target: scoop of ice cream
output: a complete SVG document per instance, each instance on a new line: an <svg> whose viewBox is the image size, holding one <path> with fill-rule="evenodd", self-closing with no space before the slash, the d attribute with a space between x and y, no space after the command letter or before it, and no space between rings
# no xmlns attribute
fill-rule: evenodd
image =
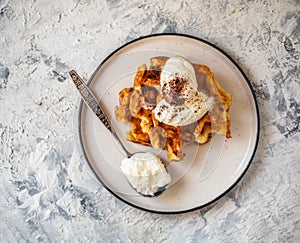
<svg viewBox="0 0 300 243"><path fill-rule="evenodd" d="M182 57L178 56L169 58L164 67L161 74L161 90L162 98L154 110L154 113L157 120L166 124L174 126L182 126L190 124L200 119L208 111L212 109L214 103L213 98L209 98L206 94L197 90L197 82L194 69L191 63Z"/></svg>
<svg viewBox="0 0 300 243"><path fill-rule="evenodd" d="M154 196L158 192L162 190L171 182L171 178L164 165L159 158L150 152L144 153L136 153L130 158L123 159L121 163L121 170L125 175L131 185L135 190L143 195L148 196Z"/></svg>

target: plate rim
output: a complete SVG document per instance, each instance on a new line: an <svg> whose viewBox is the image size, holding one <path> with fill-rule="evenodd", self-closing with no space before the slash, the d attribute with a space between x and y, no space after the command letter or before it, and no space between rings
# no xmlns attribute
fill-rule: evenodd
<svg viewBox="0 0 300 243"><path fill-rule="evenodd" d="M119 196L106 185L99 177L93 168L87 156L86 152L84 148L82 135L81 130L82 125L81 120L84 102L80 98L80 103L78 108L77 129L77 134L79 138L79 143L83 156L91 171L92 171L98 182L100 182L102 186L114 196L122 202L128 205L141 210L152 213L161 214L179 214L186 213L201 209L213 204L222 198L237 186L237 185L242 179L245 175L251 165L257 150L259 142L260 130L260 119L259 108L255 92L251 83L249 79L246 75L242 69L233 58L222 49L215 44L205 39L191 35L187 34L179 33L155 33L153 34L145 35L138 37L123 44L114 50L104 58L102 62L100 63L87 81L88 87L99 71L102 67L111 57L124 48L134 43L145 39L149 39L155 37L171 36L175 36L187 38L201 42L206 44L212 47L218 51L226 57L235 66L246 81L251 93L255 105L257 125L256 138L253 150L250 158L246 166L234 183L230 186L225 191L215 198L204 204L194 207L183 210L173 211L162 211L145 208L134 204Z"/></svg>

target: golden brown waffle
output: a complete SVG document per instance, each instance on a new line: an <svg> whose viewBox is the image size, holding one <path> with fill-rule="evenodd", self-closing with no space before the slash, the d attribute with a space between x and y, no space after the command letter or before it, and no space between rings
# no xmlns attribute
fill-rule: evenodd
<svg viewBox="0 0 300 243"><path fill-rule="evenodd" d="M168 58L163 56L150 58L150 65L148 70L145 64L139 66L133 82L133 87L122 89L119 94L119 106L116 107L115 112L117 120L131 125L131 129L127 133L127 139L136 143L154 147L156 149L162 149L167 150L169 160L177 161L183 159L183 153L182 148L185 143L190 142L196 142L200 144L206 143L210 138L212 133L214 133L230 138L230 117L228 113L232 99L230 94L224 90L214 78L214 75L207 66L197 64L193 64L195 71L199 90L214 98L215 104L213 110L206 114L198 121L189 125L180 127L171 126L160 122L156 119L152 111L161 98L160 93L160 74L162 69Z"/></svg>

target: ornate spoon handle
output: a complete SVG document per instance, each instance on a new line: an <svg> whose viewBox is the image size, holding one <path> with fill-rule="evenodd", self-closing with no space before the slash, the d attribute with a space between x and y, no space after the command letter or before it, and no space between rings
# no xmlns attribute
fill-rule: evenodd
<svg viewBox="0 0 300 243"><path fill-rule="evenodd" d="M110 132L114 133L114 131L109 120L108 119L103 110L100 106L95 97L80 76L73 70L72 69L69 73L76 87L80 93L84 101L88 106L95 114L101 121Z"/></svg>
<svg viewBox="0 0 300 243"><path fill-rule="evenodd" d="M125 147L121 141L117 134L113 128L103 109L101 107L97 100L89 88L80 76L74 70L70 70L69 74L73 82L80 93L82 97L82 98L87 105L94 113L100 120L105 126L114 136L120 144L127 155L127 157L131 157L132 155Z"/></svg>

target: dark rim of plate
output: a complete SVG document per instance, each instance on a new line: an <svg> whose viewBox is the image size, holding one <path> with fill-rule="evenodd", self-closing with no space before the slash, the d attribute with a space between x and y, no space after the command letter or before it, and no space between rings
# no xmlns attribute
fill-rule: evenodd
<svg viewBox="0 0 300 243"><path fill-rule="evenodd" d="M250 81L236 61L224 51L214 44L204 39L186 34L176 33L158 33L139 37L124 44L109 54L100 64L93 73L87 83L89 86L98 72L101 68L111 57L124 48L141 40L155 37L164 36L176 36L181 37L188 38L202 42L212 47L217 50L225 56L232 62L242 75L246 81L250 89L255 104L257 121L257 131L255 145L250 159L245 169L234 183L226 190L218 196L205 204L183 210L175 211L159 211L153 210L146 208L141 207L130 202L119 196L108 187L99 177L95 171L90 163L84 148L82 136L81 131L81 121L83 102L82 100L80 101L78 117L78 132L80 143L81 148L85 159L91 170L99 181L110 193L123 202L131 206L139 209L145 211L153 213L162 214L178 214L190 212L209 206L223 197L233 189L240 181L242 179L249 168L251 163L253 160L258 146L260 129L260 119L258 105L256 97L252 86Z"/></svg>

